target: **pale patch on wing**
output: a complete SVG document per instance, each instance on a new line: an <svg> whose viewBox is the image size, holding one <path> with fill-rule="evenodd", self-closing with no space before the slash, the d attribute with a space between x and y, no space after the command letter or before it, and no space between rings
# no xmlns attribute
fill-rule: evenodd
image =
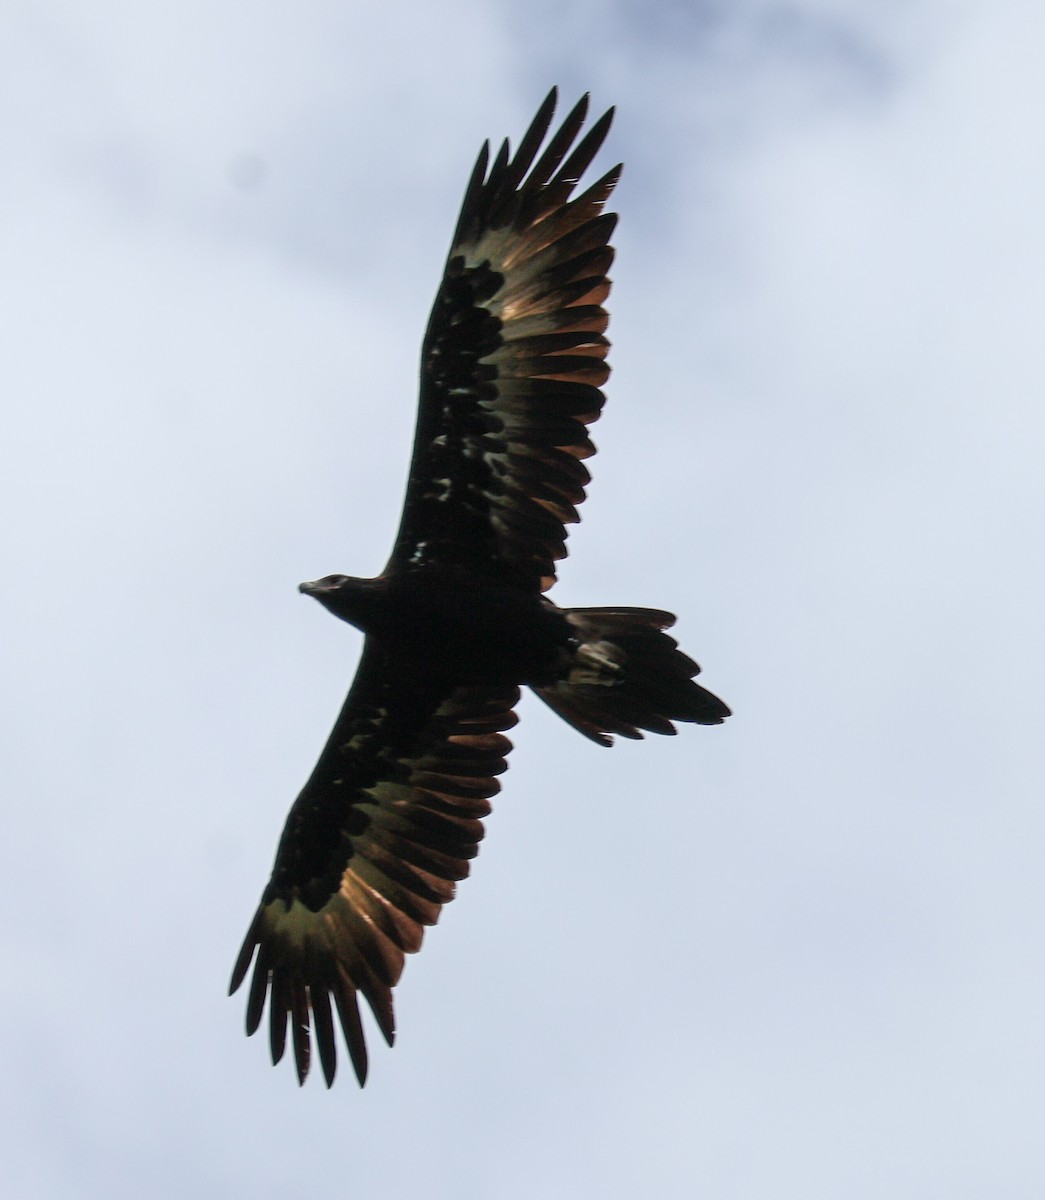
<svg viewBox="0 0 1045 1200"><path fill-rule="evenodd" d="M620 675L621 668L626 657L621 649L613 643L605 640L594 642L584 643L579 647L568 676L568 683L573 684L612 685Z"/></svg>

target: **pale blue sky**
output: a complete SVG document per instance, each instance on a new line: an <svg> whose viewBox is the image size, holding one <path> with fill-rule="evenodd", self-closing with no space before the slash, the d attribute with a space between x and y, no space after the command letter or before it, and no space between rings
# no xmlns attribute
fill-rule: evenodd
<svg viewBox="0 0 1045 1200"><path fill-rule="evenodd" d="M9 1194L20 1199L284 1197L300 1188L395 1200L620 1200L830 1200L1039 1199L1045 1186L1042 582L1045 204L1043 11L1020 1L697 5L417 3L70 4L9 4L0 41L0 303L4 316L3 620L8 820L0 856L8 897L0 1012L0 1153ZM466 179L482 139L519 138L550 83L620 109L603 164L623 159L609 391L591 492L555 597L565 604L656 604L679 613L679 638L737 714L726 726L599 751L530 699L476 870L403 975L394 1052L372 1037L371 1082L304 1087L242 1033L243 1001L223 994L288 807L320 750L353 672L360 639L295 591L301 578L380 569L398 520L413 424L419 342ZM235 183L249 162L264 167L254 188Z"/></svg>

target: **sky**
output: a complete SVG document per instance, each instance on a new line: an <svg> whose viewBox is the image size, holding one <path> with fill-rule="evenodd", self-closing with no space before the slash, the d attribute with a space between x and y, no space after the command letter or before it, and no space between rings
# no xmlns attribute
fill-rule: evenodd
<svg viewBox="0 0 1045 1200"><path fill-rule="evenodd" d="M1044 9L1025 0L809 0L387 3L9 0L0 19L2 507L3 735L7 791L0 1001L0 1162L18 1199L283 1197L296 1191L433 1200L691 1200L1038 1199L1045 1191L1045 805L1042 560L1045 309ZM465 182L483 139L519 138L551 83L619 111L601 166L624 160L610 331L613 369L590 492L553 596L562 604L649 604L679 613L678 638L736 714L725 726L599 749L525 698L511 762L478 862L396 989L399 1041L390 1052L370 1025L371 1078L362 1092L344 1069L332 1091L269 1063L265 1041L243 1037L243 996L224 997L233 960L268 873L286 811L316 759L354 670L361 638L295 590L302 578L380 570L398 522L414 420L418 348Z"/></svg>

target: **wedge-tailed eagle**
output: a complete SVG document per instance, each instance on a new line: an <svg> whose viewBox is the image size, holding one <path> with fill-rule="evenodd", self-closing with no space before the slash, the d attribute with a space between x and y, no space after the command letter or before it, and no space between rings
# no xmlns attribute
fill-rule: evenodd
<svg viewBox="0 0 1045 1200"><path fill-rule="evenodd" d="M579 140L589 104L584 96L547 141L557 98L553 88L512 156L506 140L491 166L486 143L473 169L423 342L419 410L403 517L388 565L376 579L331 575L299 588L366 634L357 676L314 770L288 816L269 881L235 964L229 993L241 987L254 960L246 1017L248 1035L258 1030L267 997L272 1061L283 1056L289 1025L299 1083L309 1072L313 1036L328 1087L336 1069L335 1017L362 1085L368 1060L356 997L363 994L387 1043L394 1038L392 991L405 963L470 869L511 745L506 735L524 684L585 736L608 747L612 735L675 734L674 721L720 724L730 710L692 679L700 669L665 631L676 619L664 610L630 608L559 608L546 596L590 477L583 461L595 452L587 430L604 405L612 234L617 216L602 211L621 173L618 165L578 195L573 194L611 127L612 108Z"/></svg>

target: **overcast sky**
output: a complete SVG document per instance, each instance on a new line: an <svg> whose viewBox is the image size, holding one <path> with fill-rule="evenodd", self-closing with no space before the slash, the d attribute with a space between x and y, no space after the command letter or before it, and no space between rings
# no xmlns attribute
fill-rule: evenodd
<svg viewBox="0 0 1045 1200"><path fill-rule="evenodd" d="M1029 0L800 0L397 3L7 0L0 18L0 370L6 828L0 855L6 897L0 999L0 1153L7 1196L30 1200L332 1195L389 1200L880 1200L1038 1200L1045 1192L1045 805L1042 589L1045 261L1045 9ZM554 597L564 604L649 604L679 612L679 639L736 714L726 726L599 750L529 697L480 859L396 990L400 1040L389 1052L371 1028L371 1080L361 1093L344 1069L333 1091L270 1064L264 1039L243 1037L243 998L223 996L234 957L267 875L286 810L313 765L353 673L361 638L295 590L302 578L380 570L398 521L413 426L419 342L468 174L483 138L519 137L550 84L619 110L602 166L625 160L611 329L613 368L590 496Z"/></svg>

